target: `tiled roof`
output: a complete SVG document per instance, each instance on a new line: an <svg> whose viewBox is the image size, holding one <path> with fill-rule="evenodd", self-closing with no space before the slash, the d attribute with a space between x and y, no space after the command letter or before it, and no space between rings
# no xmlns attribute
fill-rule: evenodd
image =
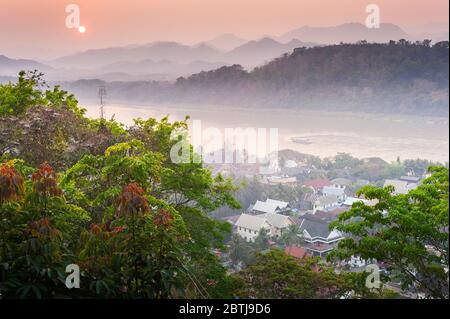
<svg viewBox="0 0 450 319"><path fill-rule="evenodd" d="M269 213L265 213L267 214L258 215L259 217L264 218L266 219L269 224L277 228L284 228L294 223L290 218L289 216L279 214Z"/></svg>
<svg viewBox="0 0 450 319"><path fill-rule="evenodd" d="M280 209L282 209L286 208L289 204L290 203L282 201L270 199L268 198L266 201L266 203L273 204L277 205Z"/></svg>
<svg viewBox="0 0 450 319"><path fill-rule="evenodd" d="M333 204L338 203L338 198L336 195L330 194L331 195L327 195L319 197L316 202L320 205L329 205Z"/></svg>
<svg viewBox="0 0 450 319"><path fill-rule="evenodd" d="M325 186L329 186L333 184L328 180L326 179L315 179L317 180L312 180L306 181L302 184L307 187L312 187L317 190L321 189Z"/></svg>
<svg viewBox="0 0 450 319"><path fill-rule="evenodd" d="M330 186L325 186L324 188L323 186L322 193L325 194L333 194L337 196L341 196L345 195L345 190L342 188L338 188Z"/></svg>
<svg viewBox="0 0 450 319"><path fill-rule="evenodd" d="M317 194L310 192L312 193L304 193L302 196L302 200L306 202L310 202L313 203L317 200L318 196Z"/></svg>
<svg viewBox="0 0 450 319"><path fill-rule="evenodd" d="M350 179L342 178L335 178L337 179L333 179L331 182L334 184L340 185L349 186L353 183L352 182Z"/></svg>
<svg viewBox="0 0 450 319"><path fill-rule="evenodd" d="M305 249L301 247L295 246L287 246L285 249L285 253L288 255L301 259L305 257L307 253Z"/></svg>
<svg viewBox="0 0 450 319"><path fill-rule="evenodd" d="M313 238L316 237L320 237L325 239L329 236L331 232L328 227L329 223L329 222L321 220L318 217L317 219L309 217L304 217L302 222L301 223L300 230L302 233L305 229L309 235Z"/></svg>
<svg viewBox="0 0 450 319"><path fill-rule="evenodd" d="M265 213L275 213L278 207L278 205L277 204L259 201L257 201L253 207L253 210Z"/></svg>
<svg viewBox="0 0 450 319"><path fill-rule="evenodd" d="M237 228L238 227L243 227L251 230L258 231L264 226L266 222L266 218L261 218L260 215L241 214L236 223Z"/></svg>
<svg viewBox="0 0 450 319"><path fill-rule="evenodd" d="M288 207L290 203L278 200L268 199L264 202L260 201L257 201L252 207L251 205L251 210L258 211L264 213L274 213L278 211L276 210L282 210Z"/></svg>
<svg viewBox="0 0 450 319"><path fill-rule="evenodd" d="M258 231L265 225L272 226L278 228L284 228L294 223L295 222L289 218L291 217L283 215L272 213L266 213L264 214L258 215L242 214L238 219L235 225L238 227L243 227L249 229Z"/></svg>

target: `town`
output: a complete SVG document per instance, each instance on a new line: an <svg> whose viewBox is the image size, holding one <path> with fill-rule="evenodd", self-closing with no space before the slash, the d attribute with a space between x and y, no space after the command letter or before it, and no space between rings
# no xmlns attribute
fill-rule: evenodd
<svg viewBox="0 0 450 319"><path fill-rule="evenodd" d="M235 177L239 176L244 179L257 175L250 181L266 191L252 193L260 197L246 207L229 215L224 211L220 212L217 218L232 224L233 234L227 243L228 251L215 251L230 273L241 270L253 262L254 254L258 252L263 253L277 248L283 250L286 254L299 259L318 257L322 263L333 266L336 271L367 271L367 267L374 264L383 272L387 271L384 264L375 260L364 260L357 256L353 256L348 260L337 263L326 258L347 235L331 227L330 224L338 219L340 215L349 210L358 203L370 206L377 205L377 200L371 200L358 195L358 190L365 186L391 187L393 195L404 194L417 188L425 178L429 176L425 169L426 161L408 161L401 163L400 159L392 163L387 163L379 159L371 159L359 160L344 152L331 159L325 159L319 165L320 160L301 154L294 154L297 160L285 159L286 153L293 155L293 151L281 151L281 160L274 165L262 168L257 165L236 165L224 164L211 167L215 172ZM384 173L378 176L374 173L366 179L359 178L352 171L358 170L359 166L369 165L375 173L374 161ZM388 288L411 297L407 292L403 291L392 281ZM339 171L344 177L326 178L327 175L336 175ZM329 169L323 169L327 164ZM290 201L284 199L289 197Z"/></svg>

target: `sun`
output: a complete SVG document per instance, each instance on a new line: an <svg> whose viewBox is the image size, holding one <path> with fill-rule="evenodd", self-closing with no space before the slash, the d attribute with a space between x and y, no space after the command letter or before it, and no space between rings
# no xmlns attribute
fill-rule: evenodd
<svg viewBox="0 0 450 319"><path fill-rule="evenodd" d="M83 33L82 34L86 32L86 27L82 26L81 25L78 29L79 33Z"/></svg>

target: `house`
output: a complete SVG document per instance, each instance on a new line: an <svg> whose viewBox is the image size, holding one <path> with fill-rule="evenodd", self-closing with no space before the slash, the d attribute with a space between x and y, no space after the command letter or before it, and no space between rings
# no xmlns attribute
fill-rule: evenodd
<svg viewBox="0 0 450 319"><path fill-rule="evenodd" d="M257 201L254 205L252 205L248 208L248 212L252 214L274 213L278 213L279 214L283 213L284 214L288 213L291 209L291 208L288 202L285 202L271 199L267 199L265 202L261 201Z"/></svg>
<svg viewBox="0 0 450 319"><path fill-rule="evenodd" d="M243 238L247 241L253 242L262 228L266 229L270 237L276 237L281 235L284 229L295 223L289 216L279 214L271 213L266 213L264 214L255 215L247 214L242 214L237 221L235 225L236 226L235 231Z"/></svg>
<svg viewBox="0 0 450 319"><path fill-rule="evenodd" d="M331 186L332 184L329 180L325 179L317 179L313 180L305 181L303 184L304 187L308 187L310 188L315 192L313 193L318 193L322 191L323 187L327 186Z"/></svg>
<svg viewBox="0 0 450 319"><path fill-rule="evenodd" d="M294 246L286 246L284 251L285 251L286 254L295 258L302 259L307 257L308 255L306 249L302 247Z"/></svg>
<svg viewBox="0 0 450 319"><path fill-rule="evenodd" d="M273 204L277 205L281 210L285 210L290 208L290 206L288 202L281 201L277 200L269 199L269 197L266 201L266 203Z"/></svg>
<svg viewBox="0 0 450 319"><path fill-rule="evenodd" d="M344 178L336 178L331 181L332 185L332 187L343 189L347 189L346 188L351 186L352 185L352 181L348 179Z"/></svg>
<svg viewBox="0 0 450 319"><path fill-rule="evenodd" d="M410 191L417 188L418 187L418 183L414 183L402 180L396 179L387 179L384 184L384 187L390 186L394 186L394 190L393 194L397 195L400 194L406 194Z"/></svg>
<svg viewBox="0 0 450 319"><path fill-rule="evenodd" d="M263 219L257 215L241 214L235 225L237 234L245 240L251 242L253 242L257 236L260 230L264 228L270 233L271 226L264 217Z"/></svg>
<svg viewBox="0 0 450 319"><path fill-rule="evenodd" d="M342 233L337 230L330 230L329 225L331 221L330 219L321 219L314 216L314 215L310 214L303 216L300 222L300 232L303 239L307 244L303 245L307 252L314 256L318 256L322 257L335 248L338 242L344 238Z"/></svg>
<svg viewBox="0 0 450 319"><path fill-rule="evenodd" d="M271 236L276 237L280 236L282 233L284 229L295 223L293 219L290 217L285 215L279 214L269 213L265 213L267 214L258 215L259 217L264 218L266 219L268 223L271 227L270 232Z"/></svg>
<svg viewBox="0 0 450 319"><path fill-rule="evenodd" d="M315 212L319 210L326 211L327 211L338 206L339 206L339 200L337 196L332 194L328 195L326 195L318 197L318 198L315 202L313 208L313 212Z"/></svg>
<svg viewBox="0 0 450 319"><path fill-rule="evenodd" d="M300 209L303 210L313 210L314 204L317 200L319 197L319 195L312 192L311 193L307 192L308 193L303 193L300 200Z"/></svg>
<svg viewBox="0 0 450 319"><path fill-rule="evenodd" d="M297 178L294 176L291 177L287 176L273 176L267 178L267 182L272 185L295 185L297 182Z"/></svg>
<svg viewBox="0 0 450 319"><path fill-rule="evenodd" d="M357 202L361 202L366 205L371 206L373 206L378 203L378 200L374 199L375 200L370 200L362 198L352 197L347 197L345 201L342 204L343 207L352 207L353 204Z"/></svg>
<svg viewBox="0 0 450 319"><path fill-rule="evenodd" d="M338 207L328 211L317 211L314 213L314 217L324 220L332 221L333 220L338 219L336 218L340 217L338 216L349 209L346 207Z"/></svg>
<svg viewBox="0 0 450 319"><path fill-rule="evenodd" d="M344 202L347 196L345 192L345 187L326 186L322 188L322 194L326 196L329 195L333 195L337 196L339 202Z"/></svg>

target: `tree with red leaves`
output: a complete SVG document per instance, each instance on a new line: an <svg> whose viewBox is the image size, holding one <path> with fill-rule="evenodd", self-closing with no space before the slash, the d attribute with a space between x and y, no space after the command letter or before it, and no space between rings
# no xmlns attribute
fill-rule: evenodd
<svg viewBox="0 0 450 319"><path fill-rule="evenodd" d="M57 182L56 174L51 166L46 162L41 164L36 172L32 174L33 190L37 193L43 196L61 196L63 191L58 187Z"/></svg>
<svg viewBox="0 0 450 319"><path fill-rule="evenodd" d="M13 163L9 162L1 165L0 168L0 204L7 201L15 201L19 199L23 194L25 190L24 177L14 168Z"/></svg>

